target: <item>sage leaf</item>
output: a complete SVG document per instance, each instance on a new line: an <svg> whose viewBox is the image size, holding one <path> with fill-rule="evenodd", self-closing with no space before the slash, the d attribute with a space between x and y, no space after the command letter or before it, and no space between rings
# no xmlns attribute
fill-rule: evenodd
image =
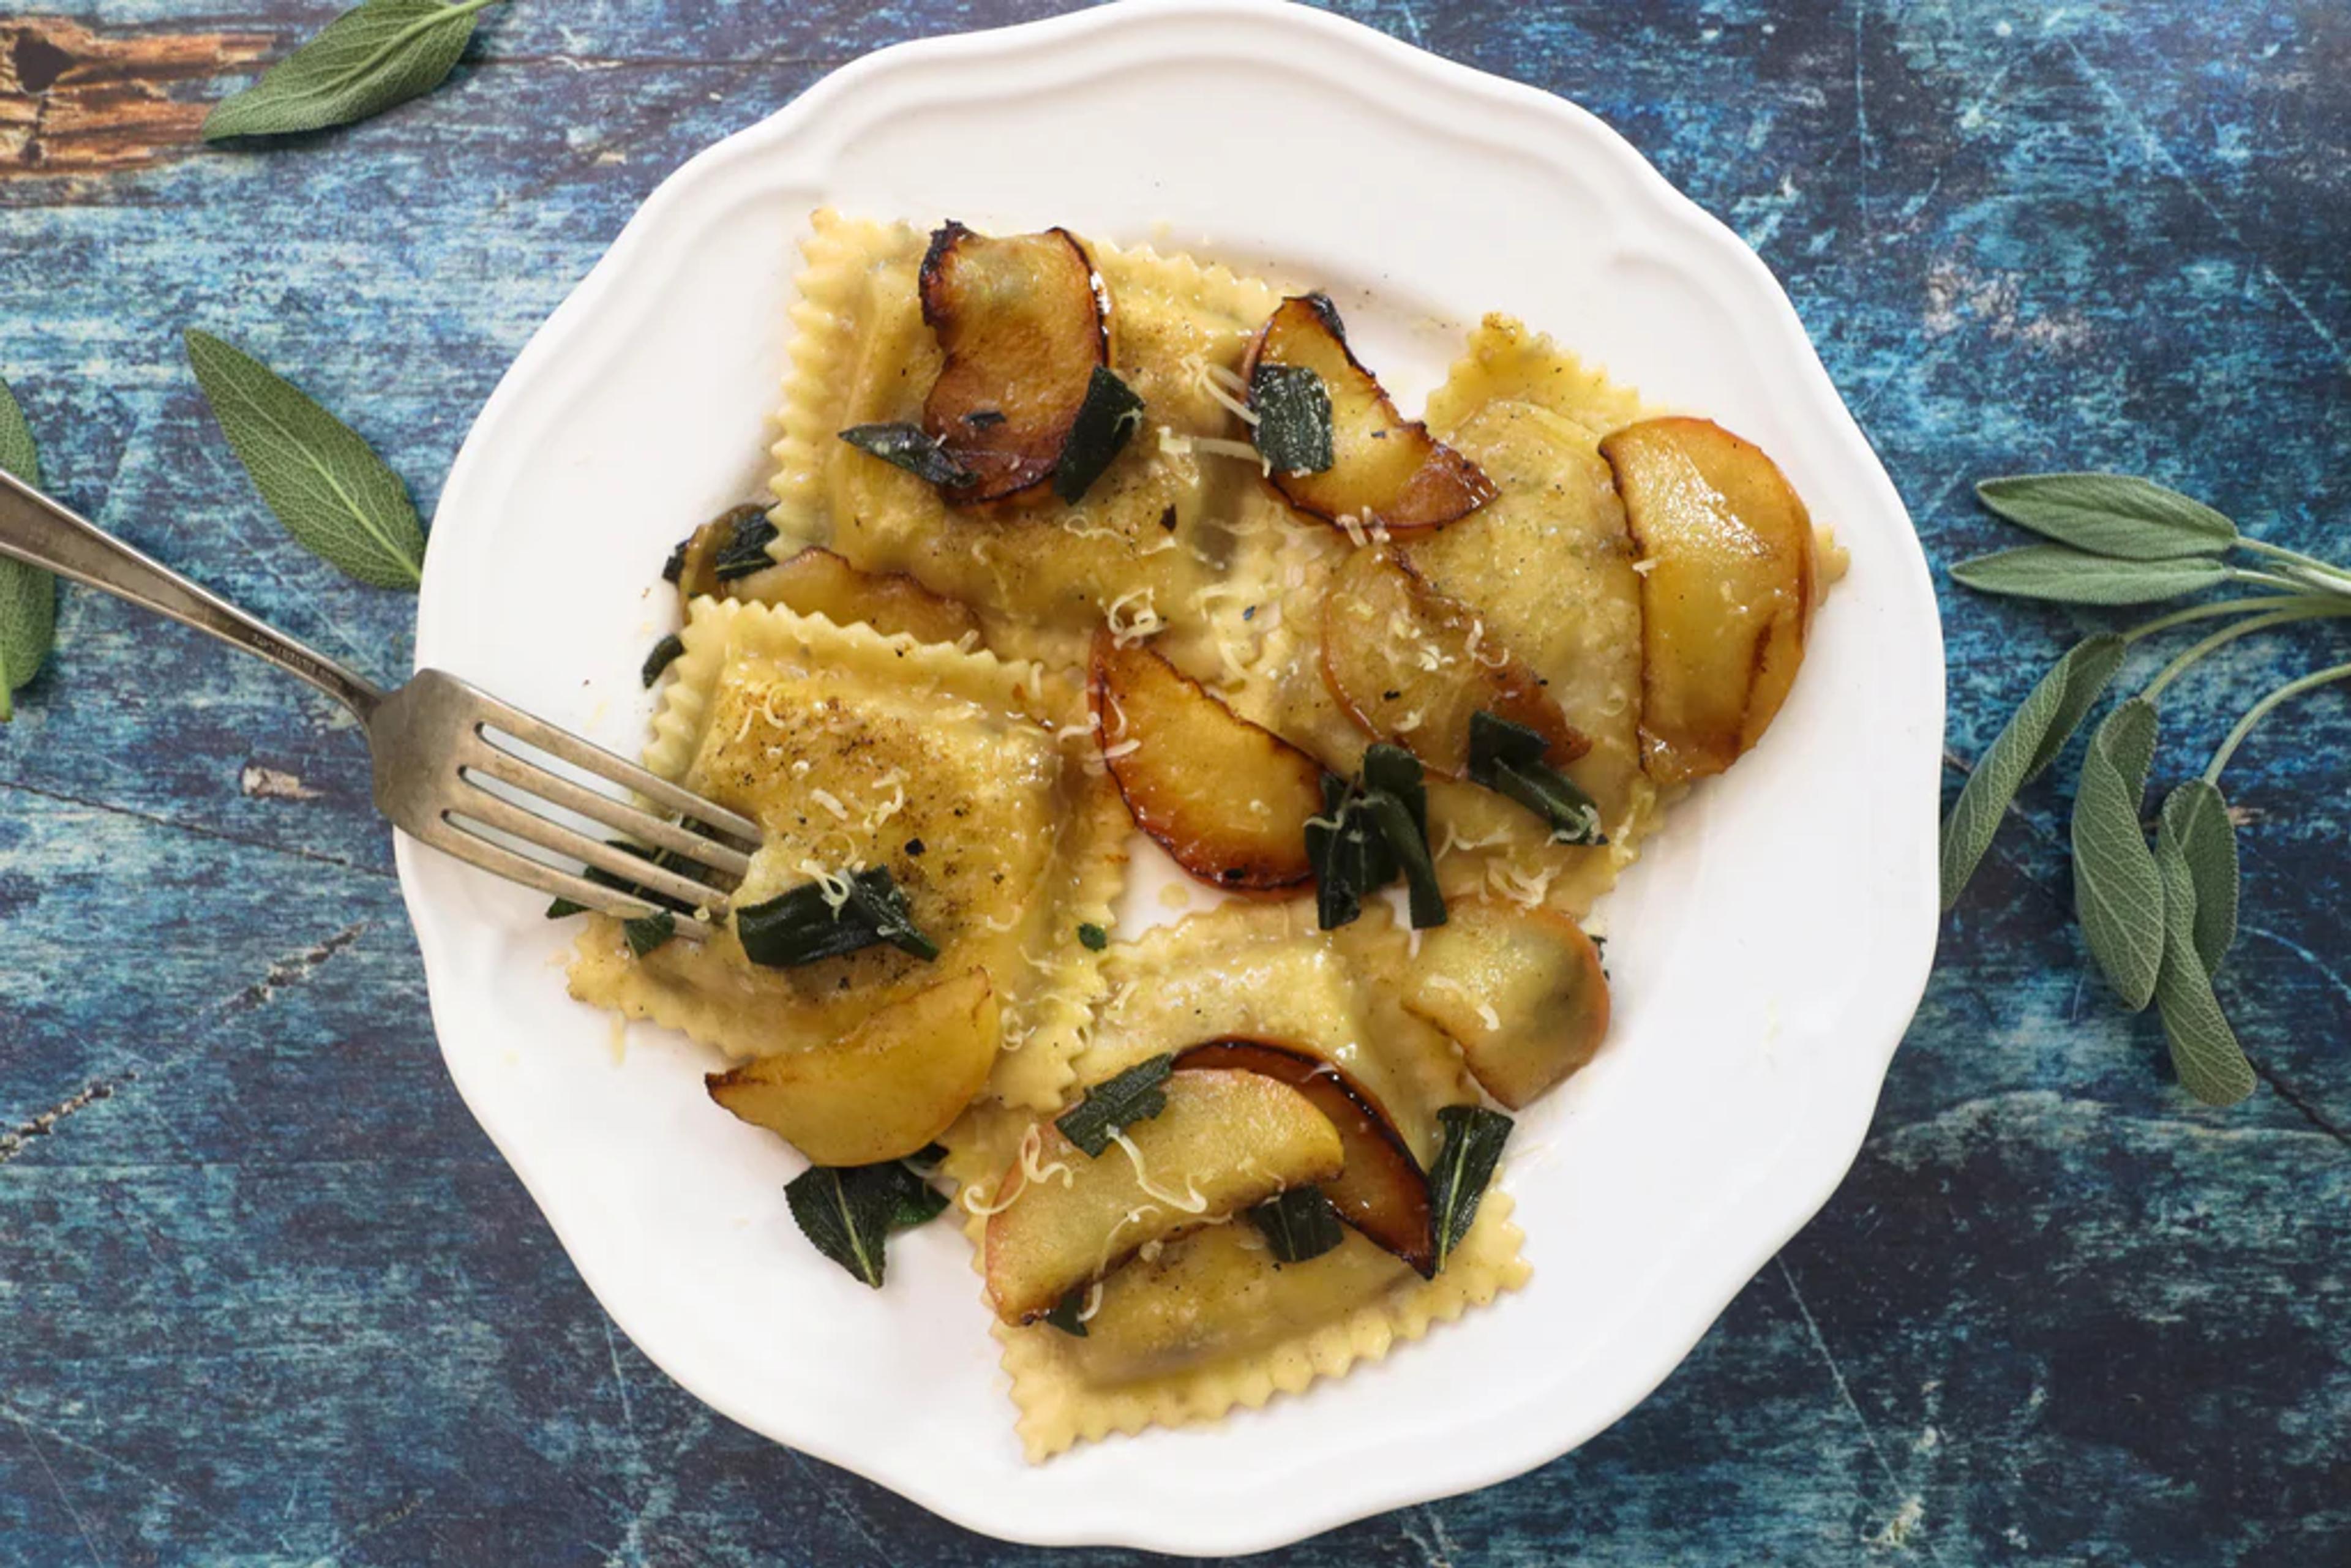
<svg viewBox="0 0 2351 1568"><path fill-rule="evenodd" d="M1275 1197L1248 1210L1248 1218L1263 1236L1273 1257L1282 1264L1308 1261L1339 1246L1343 1239L1341 1218L1330 1199L1319 1187L1309 1186L1288 1188Z"/></svg>
<svg viewBox="0 0 2351 1568"><path fill-rule="evenodd" d="M201 386L227 440L267 505L298 543L352 577L374 587L414 589L420 581L424 538L417 513L401 480L358 434L260 362L216 337L193 329L185 333L187 350Z"/></svg>
<svg viewBox="0 0 2351 1568"><path fill-rule="evenodd" d="M1144 421L1144 400L1107 367L1094 366L1089 385L1051 477L1052 493L1064 504L1075 505L1118 455Z"/></svg>
<svg viewBox="0 0 2351 1568"><path fill-rule="evenodd" d="M0 724L13 719L13 695L37 675L54 641L56 583L50 573L0 557ZM35 442L28 423L5 381L0 379L0 467L27 486L39 488L42 483Z"/></svg>
<svg viewBox="0 0 2351 1568"><path fill-rule="evenodd" d="M920 959L935 959L940 949L913 923L909 904L887 867L874 867L851 873L845 880L838 876L798 885L768 900L735 910L736 933L750 962L768 967L795 967L886 943Z"/></svg>
<svg viewBox="0 0 2351 1568"><path fill-rule="evenodd" d="M676 919L673 912L664 909L648 915L626 921L623 925L625 941L634 956L641 959L672 942L677 936Z"/></svg>
<svg viewBox="0 0 2351 1568"><path fill-rule="evenodd" d="M2041 680L1974 767L1942 828L1940 849L1941 906L1947 911L1955 904L1994 839L2016 792L2052 763L2118 670L2126 646L2118 635L2100 633L2074 646Z"/></svg>
<svg viewBox="0 0 2351 1568"><path fill-rule="evenodd" d="M2053 601L2103 605L2119 605L2158 602L2199 592L2228 580L2231 570L2218 561L2202 559L2173 560L2121 560L2093 555L2058 544L2027 546L1965 560L1949 569L1953 580L1980 591Z"/></svg>
<svg viewBox="0 0 2351 1568"><path fill-rule="evenodd" d="M2164 801L2160 818L2161 831L2169 833L2189 871L2194 896L2194 949L2207 976L2217 974L2236 936L2240 897L2240 871L2234 828L2222 793L2215 784L2199 778L2178 786Z"/></svg>
<svg viewBox="0 0 2351 1568"><path fill-rule="evenodd" d="M812 1167L786 1185L785 1195L795 1222L812 1246L871 1288L880 1289L886 1275L886 1239L892 1233L926 1222L946 1208L948 1198L904 1160L860 1166Z"/></svg>
<svg viewBox="0 0 2351 1568"><path fill-rule="evenodd" d="M2248 1098L2255 1087L2255 1075L2213 993L2210 969L2199 954L2197 927L2197 873L2181 831L2189 808L2176 815L2167 809L2158 826L2155 856L2165 890L2164 952L2155 995L2179 1081L2199 1102L2216 1106L2231 1105Z"/></svg>
<svg viewBox="0 0 2351 1568"><path fill-rule="evenodd" d="M2153 997L2165 950L2165 887L2140 820L2146 780L2155 748L2158 723L2155 706L2140 697L2118 706L2094 736L2084 763L2071 825L2076 910L2089 949L2128 1010L2140 1011Z"/></svg>
<svg viewBox="0 0 2351 1568"><path fill-rule="evenodd" d="M641 678L643 688L651 689L673 663L684 653L684 648L681 635L670 633L662 638L654 646L641 667Z"/></svg>
<svg viewBox="0 0 2351 1568"><path fill-rule="evenodd" d="M1994 478L1977 485L1977 495L1991 510L2010 521L2075 549L2104 557L2137 560L2158 560L2223 554L2238 543L2239 530L2229 517L2181 494L2142 478L2099 473L2060 473Z"/></svg>
<svg viewBox="0 0 2351 1568"><path fill-rule="evenodd" d="M1046 1325L1074 1337L1084 1338L1089 1336L1084 1315L1085 1299L1092 1287L1081 1284L1068 1291L1040 1321Z"/></svg>
<svg viewBox="0 0 2351 1568"><path fill-rule="evenodd" d="M967 486L977 482L975 476L946 453L940 442L914 423L865 423L840 431L839 439L937 486Z"/></svg>
<svg viewBox="0 0 2351 1568"><path fill-rule="evenodd" d="M1165 1108L1165 1084L1173 1071L1173 1052L1154 1057L1090 1087L1080 1103L1057 1118L1056 1125L1065 1137L1091 1157L1100 1157L1124 1126L1156 1116Z"/></svg>
<svg viewBox="0 0 2351 1568"><path fill-rule="evenodd" d="M1332 409L1328 389L1311 367L1265 362L1256 366L1249 387L1250 403L1258 417L1254 441L1260 455L1273 470L1290 474L1321 474L1334 465Z"/></svg>
<svg viewBox="0 0 2351 1568"><path fill-rule="evenodd" d="M1439 1110L1441 1146L1428 1175L1435 1268L1439 1269L1468 1231L1514 1124L1510 1117L1481 1106L1454 1105Z"/></svg>
<svg viewBox="0 0 2351 1568"><path fill-rule="evenodd" d="M364 0L268 69L252 86L219 102L207 115L201 132L207 142L245 136L270 136L319 130L360 121L430 91L446 78L475 32L477 13L496 0Z"/></svg>

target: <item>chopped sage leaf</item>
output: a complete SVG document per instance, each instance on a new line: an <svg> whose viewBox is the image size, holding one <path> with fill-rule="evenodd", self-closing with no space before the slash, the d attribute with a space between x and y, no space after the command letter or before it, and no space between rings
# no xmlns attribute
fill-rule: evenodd
<svg viewBox="0 0 2351 1568"><path fill-rule="evenodd" d="M590 865L583 867L580 873L585 880L651 904L676 909L676 901L648 890L602 868ZM648 859L657 868L691 872L694 862L665 851L647 857L643 847L623 840L607 840L608 846ZM590 912L588 907L559 895L549 905L544 916L551 921Z"/></svg>
<svg viewBox="0 0 2351 1568"><path fill-rule="evenodd" d="M1481 1106L1447 1106L1437 1113L1442 1145L1428 1176L1435 1265L1441 1270L1450 1252L1468 1233L1514 1124L1510 1117Z"/></svg>
<svg viewBox="0 0 2351 1568"><path fill-rule="evenodd" d="M1321 376L1311 367L1267 362L1257 365L1249 386L1250 403L1259 419L1254 440L1260 456L1275 470L1293 474L1318 474L1329 470L1334 464L1332 402Z"/></svg>
<svg viewBox="0 0 2351 1568"><path fill-rule="evenodd" d="M1081 946L1090 950L1098 952L1105 950L1109 942L1109 934L1102 926L1090 923L1083 923L1078 926L1078 936Z"/></svg>
<svg viewBox="0 0 2351 1568"><path fill-rule="evenodd" d="M635 956L642 958L673 941L677 934L676 916L669 910L661 910L653 915L625 921L623 930L627 944Z"/></svg>
<svg viewBox="0 0 2351 1568"><path fill-rule="evenodd" d="M731 528L731 534L713 559L713 576L722 583L752 575L775 564L767 547L778 537L778 531L761 507L755 504L736 507L720 519Z"/></svg>
<svg viewBox="0 0 2351 1568"><path fill-rule="evenodd" d="M1284 1263L1302 1262L1318 1257L1338 1246L1343 1238L1341 1220L1332 1204L1319 1187L1310 1186L1288 1188L1274 1198L1249 1209L1248 1218L1265 1237L1275 1258Z"/></svg>
<svg viewBox="0 0 2351 1568"><path fill-rule="evenodd" d="M643 686L648 689L653 686L671 664L683 654L684 648L681 636L672 632L656 643L642 667L641 675Z"/></svg>
<svg viewBox="0 0 2351 1568"><path fill-rule="evenodd" d="M1360 916L1365 884L1363 836L1349 818L1350 785L1338 776L1327 773L1322 776L1323 814L1309 821L1305 829L1306 850L1317 887L1317 911L1320 928L1329 930L1349 924Z"/></svg>
<svg viewBox="0 0 2351 1568"><path fill-rule="evenodd" d="M902 423L880 423L854 426L838 433L841 441L937 486L968 486L976 477L946 452L939 442L915 424ZM977 416L967 416L966 423L976 423Z"/></svg>
<svg viewBox="0 0 2351 1568"><path fill-rule="evenodd" d="M1092 1287L1081 1285L1071 1290L1040 1321L1047 1325L1075 1337L1088 1337L1088 1331L1082 1315L1084 1300Z"/></svg>
<svg viewBox="0 0 2351 1568"><path fill-rule="evenodd" d="M904 896L885 866L855 873L845 880L812 881L767 901L735 911L737 934L752 963L772 967L792 967L846 954L886 942L919 958L936 958L939 948L911 922Z"/></svg>
<svg viewBox="0 0 2351 1568"><path fill-rule="evenodd" d="M1056 1125L1065 1136L1091 1157L1099 1157L1124 1126L1156 1116L1165 1106L1165 1084L1173 1069L1173 1053L1162 1053L1088 1088L1082 1102L1057 1118Z"/></svg>
<svg viewBox="0 0 2351 1568"><path fill-rule="evenodd" d="M1502 794L1543 819L1549 826L1552 841L1581 847L1606 844L1598 807L1582 789L1543 761L1550 744L1539 732L1481 709L1471 716L1468 775L1472 782Z"/></svg>
<svg viewBox="0 0 2351 1568"><path fill-rule="evenodd" d="M1144 422L1144 401L1109 369L1097 365L1052 476L1053 493L1064 504L1074 504L1107 469Z"/></svg>
<svg viewBox="0 0 2351 1568"><path fill-rule="evenodd" d="M906 1161L890 1161L850 1168L814 1166L785 1186L787 1200L795 1221L811 1245L871 1288L879 1289L884 1281L888 1235L926 1222L946 1208L949 1200Z"/></svg>
<svg viewBox="0 0 2351 1568"><path fill-rule="evenodd" d="M661 574L664 581L673 585L679 584L683 576L689 549L693 541L690 536L678 542L667 559Z"/></svg>

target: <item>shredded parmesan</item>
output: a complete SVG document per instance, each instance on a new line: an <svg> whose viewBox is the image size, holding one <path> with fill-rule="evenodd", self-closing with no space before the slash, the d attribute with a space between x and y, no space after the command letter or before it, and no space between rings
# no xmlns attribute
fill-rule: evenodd
<svg viewBox="0 0 2351 1568"><path fill-rule="evenodd" d="M1082 1323L1091 1321L1100 1310L1103 1296L1103 1282L1098 1279L1090 1286L1077 1320Z"/></svg>
<svg viewBox="0 0 2351 1568"><path fill-rule="evenodd" d="M1425 982L1431 991L1458 996L1476 1011L1484 1029L1489 1033L1499 1030L1499 1019L1495 1009L1470 991L1463 983L1448 976L1432 976Z"/></svg>
<svg viewBox="0 0 2351 1568"><path fill-rule="evenodd" d="M849 812L845 805L829 790L820 788L810 790L810 800L831 812L837 820L844 821L849 821Z"/></svg>
<svg viewBox="0 0 2351 1568"><path fill-rule="evenodd" d="M849 872L833 873L810 857L802 859L795 869L812 878L820 889L820 894L831 909L836 921L851 898L852 884Z"/></svg>
<svg viewBox="0 0 2351 1568"><path fill-rule="evenodd" d="M1147 586L1131 590L1116 598L1105 609L1105 620L1116 645L1122 647L1131 646L1164 629L1165 622L1154 606L1154 590ZM1139 607L1129 612L1130 601L1141 601Z"/></svg>
<svg viewBox="0 0 2351 1568"><path fill-rule="evenodd" d="M1187 1178L1186 1194L1180 1197L1159 1187L1151 1181L1140 1151L1123 1129L1112 1131L1111 1137L1123 1150L1134 1167L1138 1186L1149 1197L1188 1215L1197 1215L1205 1212L1208 1201Z"/></svg>

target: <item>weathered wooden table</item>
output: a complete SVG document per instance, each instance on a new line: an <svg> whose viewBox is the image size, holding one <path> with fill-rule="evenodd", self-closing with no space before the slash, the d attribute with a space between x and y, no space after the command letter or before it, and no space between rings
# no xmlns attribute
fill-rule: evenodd
<svg viewBox="0 0 2351 1568"><path fill-rule="evenodd" d="M326 705L256 664L93 595L68 595L55 663L0 737L0 1551L7 1563L1029 1562L732 1427L668 1384L615 1334L443 1077L360 745ZM2248 929L2222 988L2266 1081L2244 1108L2199 1113L2168 1085L2158 1030L2106 1004L2071 926L2060 791L2039 784L1944 937L1943 959L1851 1178L1652 1401L1584 1449L1510 1486L1353 1526L1297 1551L1299 1563L2332 1564L2351 1562L2351 708L2325 694L2265 731L2231 778L2247 818ZM1362 0L1344 8L1398 37L1590 105L1759 248L1786 282L1942 563L1994 541L1967 483L2005 470L2095 465L2158 475L2293 545L2344 550L2351 491L2351 14L2338 5L2202 0L1470 5ZM1050 0L517 2L496 9L448 89L358 130L256 152L196 149L203 105L331 12L329 4L58 0L67 16L0 18L0 371L22 395L61 495L115 530L365 670L405 667L413 603L347 582L285 541L211 427L177 341L194 324L249 345L357 424L430 503L470 418L509 359L663 173L872 47L1058 9ZM1955 774L2085 618L1948 594ZM2230 715L2211 694L2314 664L2314 639L2237 647L2165 710L2199 760Z"/></svg>

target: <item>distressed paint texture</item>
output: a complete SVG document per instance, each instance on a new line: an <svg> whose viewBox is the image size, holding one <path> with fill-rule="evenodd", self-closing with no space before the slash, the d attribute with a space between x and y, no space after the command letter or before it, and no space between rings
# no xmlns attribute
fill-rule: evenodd
<svg viewBox="0 0 2351 1568"><path fill-rule="evenodd" d="M93 596L71 593L55 659L0 747L0 1561L17 1563L1028 1563L712 1416L617 1338L443 1078L356 738L293 682ZM2223 987L2269 1086L2235 1113L2195 1112L2168 1085L2158 1030L2106 1005L2067 917L2063 778L2035 785L1944 936L1943 959L1852 1177L1650 1402L1583 1450L1510 1486L1349 1527L1290 1554L1301 1564L2233 1564L2351 1563L2351 855L2345 852L2351 705L2329 693L2257 738L2231 776L2246 828L2247 932ZM1479 4L1357 0L1343 9L1412 42L1585 102L1756 245L1782 277L1909 502L1938 565L2001 541L1966 485L1996 472L2078 465L2147 471L2213 501L2283 544L2349 550L2351 15L2335 1L2139 0ZM284 368L374 440L428 507L466 424L509 359L664 171L873 46L1055 10L1044 0L518 3L495 10L448 89L356 131L235 153L175 145L238 68L197 61L141 95L156 131L104 175L22 164L0 179L0 354L66 499L307 638L379 674L406 663L412 601L349 584L284 541L208 423L177 346L183 326L214 328ZM2095 616L1988 604L1946 589L1956 779L2043 664ZM84 26L151 61L164 34L280 47L332 6L243 0L196 19L165 0L58 0L52 39ZM2238 691L2346 654L2341 634L2237 647L2167 703L2167 774L2199 766ZM22 53L0 67L0 138L28 127Z"/></svg>

